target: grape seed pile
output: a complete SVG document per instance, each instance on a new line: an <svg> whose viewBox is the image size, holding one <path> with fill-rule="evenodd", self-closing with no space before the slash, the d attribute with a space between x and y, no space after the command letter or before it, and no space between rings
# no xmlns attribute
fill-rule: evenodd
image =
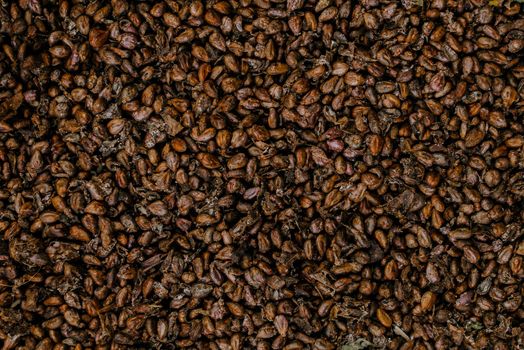
<svg viewBox="0 0 524 350"><path fill-rule="evenodd" d="M30 350L202 349L207 350L337 350L389 349L410 350L483 349L524 349L524 3L517 0L182 0L142 1L119 0L4 0L0 2L0 349Z"/></svg>

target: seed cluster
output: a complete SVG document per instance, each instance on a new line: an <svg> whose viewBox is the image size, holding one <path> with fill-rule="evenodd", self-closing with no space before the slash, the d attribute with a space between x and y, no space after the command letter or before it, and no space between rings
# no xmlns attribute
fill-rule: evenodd
<svg viewBox="0 0 524 350"><path fill-rule="evenodd" d="M164 1L9 0L0 2L0 341L5 349L64 349L357 350L372 348L412 350L477 349L516 349L524 345L524 9L518 0L454 0L256 0Z"/></svg>

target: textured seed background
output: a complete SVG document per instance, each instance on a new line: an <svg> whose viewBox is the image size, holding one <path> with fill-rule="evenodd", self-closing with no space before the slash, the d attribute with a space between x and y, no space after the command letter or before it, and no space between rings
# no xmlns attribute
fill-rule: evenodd
<svg viewBox="0 0 524 350"><path fill-rule="evenodd" d="M0 0L0 344L2 350L121 349L299 350L426 349L523 349L524 285L524 9L518 0L286 0L134 1L34 0Z"/></svg>

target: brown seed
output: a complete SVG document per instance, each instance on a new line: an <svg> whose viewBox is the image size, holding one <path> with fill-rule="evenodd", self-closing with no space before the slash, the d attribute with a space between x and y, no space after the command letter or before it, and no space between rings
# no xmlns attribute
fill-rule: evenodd
<svg viewBox="0 0 524 350"><path fill-rule="evenodd" d="M277 331L280 335L285 336L287 335L288 329L288 323L287 318L283 315L277 315L274 320L274 324Z"/></svg>
<svg viewBox="0 0 524 350"><path fill-rule="evenodd" d="M423 311L427 311L431 309L437 300L437 295L431 291L427 291L422 295L420 304Z"/></svg>
<svg viewBox="0 0 524 350"><path fill-rule="evenodd" d="M198 153L197 158L203 166L209 169L216 169L220 167L221 167L221 165L217 157L211 154L207 153Z"/></svg>
<svg viewBox="0 0 524 350"><path fill-rule="evenodd" d="M286 73L288 70L288 65L283 63L277 63L268 67L267 72L270 75L280 75Z"/></svg>
<svg viewBox="0 0 524 350"><path fill-rule="evenodd" d="M479 128L474 128L466 134L465 139L465 143L466 147L470 148L476 146L481 142L485 135L484 134Z"/></svg>
<svg viewBox="0 0 524 350"><path fill-rule="evenodd" d="M379 308L376 312L377 318L382 325L388 328L390 328L392 325L392 320L388 314L383 310Z"/></svg>
<svg viewBox="0 0 524 350"><path fill-rule="evenodd" d="M479 261L480 257L480 255L478 251L474 248L470 246L464 246L463 249L464 254L464 258L468 261L473 264L475 264Z"/></svg>
<svg viewBox="0 0 524 350"><path fill-rule="evenodd" d="M73 239L81 241L86 242L90 241L91 238L88 232L81 227L79 226L72 226L69 232L70 235Z"/></svg>
<svg viewBox="0 0 524 350"><path fill-rule="evenodd" d="M96 201L92 201L85 207L84 211L89 214L98 215L104 215L106 212L105 206L100 202Z"/></svg>
<svg viewBox="0 0 524 350"><path fill-rule="evenodd" d="M167 12L165 12L162 17L165 24L170 27L177 28L181 23L181 19L180 21L179 17L174 14Z"/></svg>
<svg viewBox="0 0 524 350"><path fill-rule="evenodd" d="M192 47L192 55L198 59L204 62L208 62L210 61L209 56L207 52L203 47L195 45L195 46Z"/></svg>
<svg viewBox="0 0 524 350"><path fill-rule="evenodd" d="M90 30L89 35L89 43L93 48L98 49L102 47L107 41L109 37L109 32L105 30L98 28L94 28Z"/></svg>
<svg viewBox="0 0 524 350"><path fill-rule="evenodd" d="M148 205L148 210L154 215L159 216L163 216L167 214L168 212L166 205L161 201L156 201Z"/></svg>

